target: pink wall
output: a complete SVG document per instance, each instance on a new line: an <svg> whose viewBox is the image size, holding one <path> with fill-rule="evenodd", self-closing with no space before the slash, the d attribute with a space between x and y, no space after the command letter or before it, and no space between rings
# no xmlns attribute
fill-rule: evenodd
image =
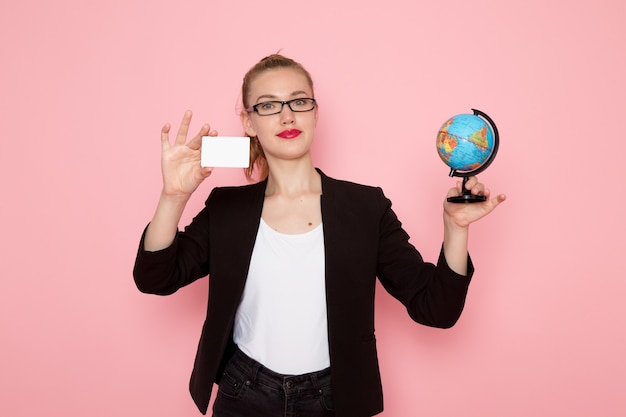
<svg viewBox="0 0 626 417"><path fill-rule="evenodd" d="M477 268L464 315L454 329L443 331L414 325L397 302L381 291L378 296L377 329L386 399L385 417L626 416L626 317L624 260L624 196L626 145L623 137L626 60L626 6L620 0L538 1L454 0L428 3L411 0L282 2L270 1L24 1L0 5L0 114L3 143L0 150L2 176L0 260L3 288L0 304L0 416L197 416L186 388L206 303L206 280L166 298L141 295L133 286L131 271L138 239L155 206L160 187L159 128L167 121L177 124L185 108L195 110L194 130L207 120L223 135L241 134L236 111L242 74L261 57L278 50L303 62L315 76L321 111L315 152L317 165L333 176L383 187L424 257L434 261L441 239L441 200L451 181L433 145L438 127L447 117L476 107L490 114L500 128L502 144L497 160L480 178L496 192L507 192L508 201L472 230L471 249ZM185 222L199 209L212 186L244 183L240 170L220 170L203 185L190 205Z"/></svg>

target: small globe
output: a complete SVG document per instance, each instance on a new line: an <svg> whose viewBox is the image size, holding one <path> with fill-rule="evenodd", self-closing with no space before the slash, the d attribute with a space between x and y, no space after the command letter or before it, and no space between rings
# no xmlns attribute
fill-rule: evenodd
<svg viewBox="0 0 626 417"><path fill-rule="evenodd" d="M446 165L451 168L450 176L461 176L472 175L487 165L497 148L496 139L493 130L489 123L476 114L459 114L448 119L439 130L436 143L439 156Z"/></svg>

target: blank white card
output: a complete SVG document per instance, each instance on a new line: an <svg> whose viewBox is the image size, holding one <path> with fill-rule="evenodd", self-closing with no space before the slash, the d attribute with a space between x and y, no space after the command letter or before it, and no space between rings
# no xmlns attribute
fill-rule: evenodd
<svg viewBox="0 0 626 417"><path fill-rule="evenodd" d="M250 149L250 137L202 136L201 159L201 166L206 167L220 167L243 168L249 167Z"/></svg>

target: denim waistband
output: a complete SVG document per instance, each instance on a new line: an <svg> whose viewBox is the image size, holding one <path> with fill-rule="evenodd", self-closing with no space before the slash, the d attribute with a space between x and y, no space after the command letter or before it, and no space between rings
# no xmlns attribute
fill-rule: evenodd
<svg viewBox="0 0 626 417"><path fill-rule="evenodd" d="M304 383L310 383L313 387L318 388L322 385L327 385L330 381L330 377L331 371L330 367L319 371L297 375L288 375L275 372L256 361L248 356L238 348L237 349L231 360L231 364L242 372L249 379L251 383L263 382L267 385L279 388L291 388L302 385Z"/></svg>

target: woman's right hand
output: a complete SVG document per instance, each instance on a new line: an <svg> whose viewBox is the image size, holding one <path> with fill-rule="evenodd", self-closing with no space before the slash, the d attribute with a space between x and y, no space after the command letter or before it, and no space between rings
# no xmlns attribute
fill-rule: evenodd
<svg viewBox="0 0 626 417"><path fill-rule="evenodd" d="M161 163L163 182L162 194L166 197L188 199L198 187L211 173L213 168L204 167L200 166L202 136L217 136L217 131L211 130L208 124L203 125L197 135L187 142L187 136L192 117L192 113L189 109L184 115L174 143L170 144L169 135L171 127L169 123L163 126L161 133L162 152Z"/></svg>

